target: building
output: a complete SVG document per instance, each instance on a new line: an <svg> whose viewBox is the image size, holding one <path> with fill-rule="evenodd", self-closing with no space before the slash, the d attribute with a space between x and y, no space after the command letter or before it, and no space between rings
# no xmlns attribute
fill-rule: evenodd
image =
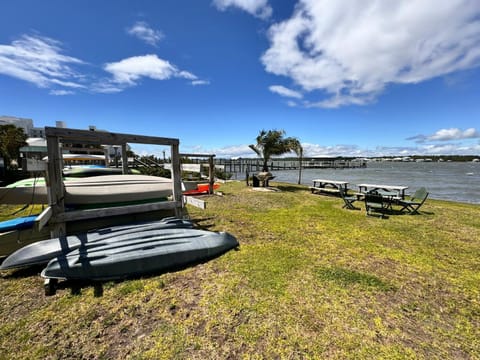
<svg viewBox="0 0 480 360"><path fill-rule="evenodd" d="M38 171L45 166L40 163L47 154L47 149L45 137L45 128L41 127L34 127L33 120L31 119L8 116L0 116L0 125L4 125L11 124L23 129L28 136L27 145L20 149L22 160L22 168L31 171ZM120 151L120 147L115 145L104 145L100 147L93 147L87 144L63 144L63 153L79 154L100 155L104 155L108 163L112 163L118 160L121 156ZM66 122L62 121L56 121L56 128L67 128ZM107 131L98 129L95 125L90 125L88 130L93 131ZM132 149L127 144L127 150Z"/></svg>
<svg viewBox="0 0 480 360"><path fill-rule="evenodd" d="M13 125L23 129L25 134L26 134L30 137L35 138L45 138L45 132L44 128L38 127L34 127L32 119L14 117L12 116L0 116L0 125Z"/></svg>

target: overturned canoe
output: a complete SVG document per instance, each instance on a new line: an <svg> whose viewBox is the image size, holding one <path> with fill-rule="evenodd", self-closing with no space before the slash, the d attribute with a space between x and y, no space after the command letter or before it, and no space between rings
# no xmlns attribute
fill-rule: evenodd
<svg viewBox="0 0 480 360"><path fill-rule="evenodd" d="M35 242L25 246L10 254L3 262L0 267L1 270L45 264L55 257L77 249L82 246L85 247L90 243L95 242L102 244L109 241L117 241L128 240L134 234L144 233L153 230L172 228L192 228L193 225L191 221L174 218L165 218L161 220L108 227L81 234L49 239ZM15 239L13 235L8 238Z"/></svg>
<svg viewBox="0 0 480 360"><path fill-rule="evenodd" d="M175 228L177 229L160 229L146 235L141 233L137 237L134 233L128 241L113 241L102 244L96 242L55 258L51 260L41 274L43 278L56 279L95 280L110 280L121 279L162 272L173 269L184 267L193 263L199 263L221 255L229 250L238 246L236 238L229 234L223 232L219 233L201 230Z"/></svg>

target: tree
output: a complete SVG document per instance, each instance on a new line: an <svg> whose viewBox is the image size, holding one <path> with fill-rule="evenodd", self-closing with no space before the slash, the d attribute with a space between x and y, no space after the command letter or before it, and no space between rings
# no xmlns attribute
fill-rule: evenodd
<svg viewBox="0 0 480 360"><path fill-rule="evenodd" d="M19 155L19 149L27 144L26 142L27 136L22 129L10 124L5 125L0 125L0 156L4 158L5 166L7 170L10 169L10 165L12 160L18 159Z"/></svg>
<svg viewBox="0 0 480 360"><path fill-rule="evenodd" d="M293 137L284 138L285 132L284 130L261 130L256 139L256 143L248 146L258 155L263 158L263 164L262 171L267 172L269 171L268 167L268 163L272 156L278 156L293 151L299 156L302 156L303 150L299 140Z"/></svg>

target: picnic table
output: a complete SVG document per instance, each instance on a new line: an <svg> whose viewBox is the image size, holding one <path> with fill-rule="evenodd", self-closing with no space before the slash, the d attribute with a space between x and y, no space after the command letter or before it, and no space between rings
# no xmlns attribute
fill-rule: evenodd
<svg viewBox="0 0 480 360"><path fill-rule="evenodd" d="M381 195L386 198L390 198L391 200L400 199L405 199L405 190L408 189L408 186L390 185L368 184L358 184L359 191L359 195L363 195L366 193L377 191Z"/></svg>
<svg viewBox="0 0 480 360"><path fill-rule="evenodd" d="M348 189L348 182L342 181L331 180L323 179L313 179L313 186L310 187L312 193L322 193L339 194L342 188L345 194Z"/></svg>

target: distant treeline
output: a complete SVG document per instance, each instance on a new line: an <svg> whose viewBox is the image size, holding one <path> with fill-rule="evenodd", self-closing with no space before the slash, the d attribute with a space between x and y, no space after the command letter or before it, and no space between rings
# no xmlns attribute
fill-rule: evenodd
<svg viewBox="0 0 480 360"><path fill-rule="evenodd" d="M479 159L480 155L413 155L411 156L407 156L411 159L415 161L415 160L422 159L430 159L435 162L437 161L441 161L466 162L470 162L474 159ZM392 159L397 158L397 156L385 156L381 157L377 157L375 158Z"/></svg>
<svg viewBox="0 0 480 360"><path fill-rule="evenodd" d="M478 155L412 155L407 157L414 161L418 159L429 159L433 161L441 161L466 162L470 162L475 159L480 159L480 154ZM313 161L342 160L353 160L359 158L357 157L338 156L340 157L304 157L302 161ZM394 159L399 158L398 154L397 156L388 156L368 157L364 157L367 159ZM298 161L298 158L294 157L289 158L272 158L272 160L293 161Z"/></svg>

